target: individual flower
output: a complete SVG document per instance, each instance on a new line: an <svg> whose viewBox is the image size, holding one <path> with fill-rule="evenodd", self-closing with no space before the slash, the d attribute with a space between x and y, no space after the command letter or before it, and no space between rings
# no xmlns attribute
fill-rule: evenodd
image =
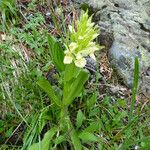
<svg viewBox="0 0 150 150"><path fill-rule="evenodd" d="M86 60L83 56L82 58L82 55L77 55L76 57L75 64L77 67L82 68L86 65Z"/></svg>
<svg viewBox="0 0 150 150"><path fill-rule="evenodd" d="M65 54L64 61L63 60L64 64L71 64L73 60L72 54L70 52L66 52Z"/></svg>

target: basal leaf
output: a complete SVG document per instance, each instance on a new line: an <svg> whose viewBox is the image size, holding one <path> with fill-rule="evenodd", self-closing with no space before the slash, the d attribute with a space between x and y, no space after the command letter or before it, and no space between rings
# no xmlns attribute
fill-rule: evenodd
<svg viewBox="0 0 150 150"><path fill-rule="evenodd" d="M49 149L51 142L51 141L53 137L57 131L57 129L58 128L54 127L52 128L47 132L46 133L44 136L43 140L41 142L33 144L33 145L30 146L32 147L29 147L29 150L41 150L39 149L44 150L49 150Z"/></svg>

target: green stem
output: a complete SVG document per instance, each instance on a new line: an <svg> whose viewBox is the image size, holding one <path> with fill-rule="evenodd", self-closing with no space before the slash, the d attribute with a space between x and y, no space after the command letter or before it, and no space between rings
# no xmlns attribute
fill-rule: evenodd
<svg viewBox="0 0 150 150"><path fill-rule="evenodd" d="M69 133L69 135L75 150L82 150L82 146L80 140L77 135L76 130L74 128L73 124L70 119L68 112L68 107L64 105L63 105L61 110L60 117L61 121L60 119L61 123L60 121L61 124L60 125L63 132L68 133Z"/></svg>
<svg viewBox="0 0 150 150"><path fill-rule="evenodd" d="M60 124L61 130L66 132L67 129L68 131L68 125L67 127L68 123L68 116L69 118L68 113L68 107L63 104L61 108L60 117Z"/></svg>
<svg viewBox="0 0 150 150"><path fill-rule="evenodd" d="M68 108L67 107L63 105L61 109L61 111L60 115L61 121L65 119L66 118L68 113L67 114Z"/></svg>

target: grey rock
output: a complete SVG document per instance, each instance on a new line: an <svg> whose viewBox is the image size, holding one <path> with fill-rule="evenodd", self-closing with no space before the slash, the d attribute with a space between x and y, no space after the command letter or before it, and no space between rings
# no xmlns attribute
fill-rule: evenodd
<svg viewBox="0 0 150 150"><path fill-rule="evenodd" d="M79 0L74 0L81 4L82 3L86 3L94 9L98 10L95 15L95 20L96 18L97 23L100 27L101 32L100 39L100 43L105 45L109 52L109 56L111 63L117 71L119 76L123 79L124 83L130 88L132 87L133 83L134 57L138 57L140 65L140 77L139 88L141 92L145 92L150 94L150 74L147 73L150 67L150 0L90 0L84 1L86 0L77 1Z"/></svg>
<svg viewBox="0 0 150 150"><path fill-rule="evenodd" d="M89 57L86 58L87 63L85 67L86 69L90 71L90 72L95 74L96 72L96 61L93 59Z"/></svg>

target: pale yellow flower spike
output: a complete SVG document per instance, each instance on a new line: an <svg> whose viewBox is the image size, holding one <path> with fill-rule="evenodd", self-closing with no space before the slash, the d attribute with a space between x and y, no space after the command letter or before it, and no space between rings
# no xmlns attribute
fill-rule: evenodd
<svg viewBox="0 0 150 150"><path fill-rule="evenodd" d="M85 57L89 56L90 57L95 60L96 60L96 58L94 54L95 51L100 50L100 46L98 44L97 46L95 42L92 41L99 35L99 32L98 27L94 26L94 23L91 22L92 18L88 16L87 12L83 14L82 14L81 18L77 22L77 30L75 31L74 27L70 25L68 27L70 31L71 36L70 41L71 41L69 45L65 45L66 49L64 53L65 54L64 61L65 64L69 64L73 62L74 62L77 67L81 68L85 67L86 63L86 61ZM87 32L84 32L85 31Z"/></svg>

